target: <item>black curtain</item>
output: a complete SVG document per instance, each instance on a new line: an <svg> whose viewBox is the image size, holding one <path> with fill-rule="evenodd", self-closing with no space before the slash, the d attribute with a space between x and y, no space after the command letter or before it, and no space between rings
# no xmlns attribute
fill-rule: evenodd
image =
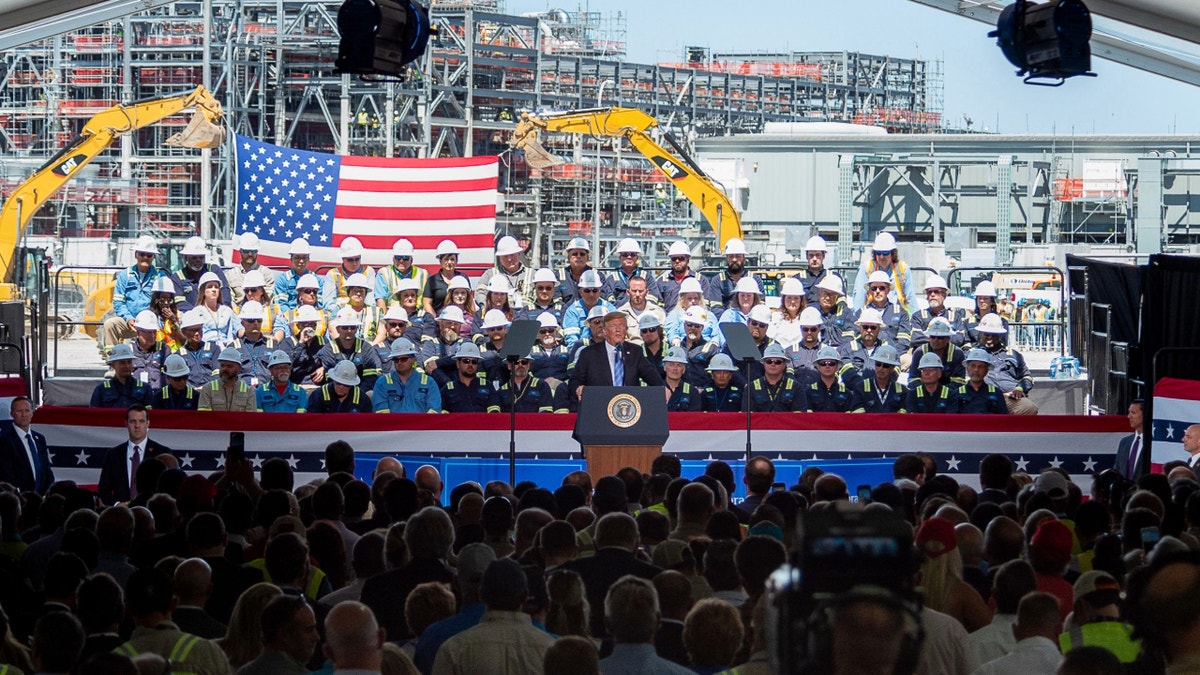
<svg viewBox="0 0 1200 675"><path fill-rule="evenodd" d="M1148 385L1152 375L1158 378L1165 376L1187 379L1200 380L1200 258L1175 255L1152 255L1145 269L1143 280L1144 298L1141 315L1141 360ZM1181 351L1164 352L1157 360L1157 369L1153 370L1155 355L1163 348L1175 348Z"/></svg>
<svg viewBox="0 0 1200 675"><path fill-rule="evenodd" d="M1112 306L1112 317L1111 334L1113 340L1127 342L1133 345L1139 343L1138 326L1143 267L1094 259L1067 254L1067 268L1086 267L1086 290L1089 303L1104 303ZM1084 294L1083 275L1068 273L1069 290L1073 294Z"/></svg>

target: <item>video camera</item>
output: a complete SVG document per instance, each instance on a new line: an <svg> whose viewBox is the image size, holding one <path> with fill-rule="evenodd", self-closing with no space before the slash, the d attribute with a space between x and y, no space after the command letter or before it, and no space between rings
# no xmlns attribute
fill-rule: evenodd
<svg viewBox="0 0 1200 675"><path fill-rule="evenodd" d="M768 583L766 632L774 672L793 674L835 673L834 652L838 612L865 603L881 606L893 618L900 641L893 672L898 675L912 673L916 667L924 634L921 625L921 601L913 586L918 563L911 527L892 512L864 508L849 503L836 503L828 509L804 512L797 526L797 537L790 563L775 571ZM853 636L861 642L865 636Z"/></svg>

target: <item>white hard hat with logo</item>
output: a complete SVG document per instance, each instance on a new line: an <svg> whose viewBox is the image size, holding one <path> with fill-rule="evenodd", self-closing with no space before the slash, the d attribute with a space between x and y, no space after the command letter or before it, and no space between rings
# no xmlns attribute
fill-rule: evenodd
<svg viewBox="0 0 1200 675"><path fill-rule="evenodd" d="M749 320L764 324L770 324L772 316L771 315L771 311L766 305L760 304L754 306L751 310L748 317Z"/></svg>
<svg viewBox="0 0 1200 675"><path fill-rule="evenodd" d="M292 365L292 360L286 352L282 350L274 350L271 354L268 360L268 368L269 368L279 365Z"/></svg>
<svg viewBox="0 0 1200 675"><path fill-rule="evenodd" d="M683 319L685 323L689 323L702 326L706 325L708 316L706 311L702 308L698 306L691 306L685 311Z"/></svg>
<svg viewBox="0 0 1200 675"><path fill-rule="evenodd" d="M504 236L497 242L495 256L503 256L521 253L523 249L515 238L511 236Z"/></svg>
<svg viewBox="0 0 1200 675"><path fill-rule="evenodd" d="M928 352L920 360L918 367L919 370L930 368L941 370L943 370L944 366L942 360L936 353Z"/></svg>
<svg viewBox="0 0 1200 675"><path fill-rule="evenodd" d="M508 294L512 292L512 288L508 278L502 275L498 275L491 278L487 285L487 292L494 293Z"/></svg>
<svg viewBox="0 0 1200 675"><path fill-rule="evenodd" d="M504 312L498 309L491 309L486 312L481 328L485 330L510 326L510 324Z"/></svg>
<svg viewBox="0 0 1200 675"><path fill-rule="evenodd" d="M335 328L348 327L358 327L360 324L360 319L351 307L343 307L335 317L332 323Z"/></svg>
<svg viewBox="0 0 1200 675"><path fill-rule="evenodd" d="M536 318L539 322L540 328L545 329L553 328L556 329L560 327L556 318L551 312L543 312Z"/></svg>
<svg viewBox="0 0 1200 675"><path fill-rule="evenodd" d="M877 325L882 326L884 322L882 314L876 309L872 307L868 307L863 309L855 323L859 325Z"/></svg>
<svg viewBox="0 0 1200 675"><path fill-rule="evenodd" d="M984 333L1002 335L1008 332L1000 316L994 313L989 313L983 317L975 328L976 332Z"/></svg>
<svg viewBox="0 0 1200 675"><path fill-rule="evenodd" d="M186 256L207 256L207 251L204 239L198 236L192 236L187 239L181 250L181 255Z"/></svg>
<svg viewBox="0 0 1200 675"><path fill-rule="evenodd" d="M724 255L746 255L747 251L743 240L738 238L732 238L724 245Z"/></svg>
<svg viewBox="0 0 1200 675"><path fill-rule="evenodd" d="M438 317L438 321L447 321L462 324L464 321L464 316L462 310L457 306L451 305L443 308Z"/></svg>
<svg viewBox="0 0 1200 675"><path fill-rule="evenodd" d="M723 353L719 353L713 357L709 365L706 370L709 372L723 371L728 372L737 372L737 369L734 365L731 358L727 355Z"/></svg>
<svg viewBox="0 0 1200 675"><path fill-rule="evenodd" d="M838 277L828 273L816 286L819 290L825 290L840 295L844 295L844 286L842 280Z"/></svg>
<svg viewBox="0 0 1200 675"><path fill-rule="evenodd" d="M590 245L586 238L579 237L571 238L565 248L566 251L575 250L591 251Z"/></svg>

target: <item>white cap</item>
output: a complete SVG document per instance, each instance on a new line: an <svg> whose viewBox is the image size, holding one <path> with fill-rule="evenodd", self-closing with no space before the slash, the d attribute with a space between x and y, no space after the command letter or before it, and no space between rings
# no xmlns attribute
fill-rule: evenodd
<svg viewBox="0 0 1200 675"><path fill-rule="evenodd" d="M406 239L402 238L393 243L392 250L393 257L412 257L414 254L414 248L411 242Z"/></svg>
<svg viewBox="0 0 1200 675"><path fill-rule="evenodd" d="M171 293L173 296L175 292L175 287L170 277L163 275L165 276L159 276L153 283L151 291L153 293Z"/></svg>
<svg viewBox="0 0 1200 675"><path fill-rule="evenodd" d="M892 285L892 279L886 272L878 270L873 272L869 275L867 283L868 287L877 284L882 284L890 286Z"/></svg>
<svg viewBox="0 0 1200 675"><path fill-rule="evenodd" d="M997 293L994 284L990 281L981 281L976 287L974 294L977 297L981 296L990 297L996 297Z"/></svg>
<svg viewBox="0 0 1200 675"><path fill-rule="evenodd" d="M855 323L858 325L868 324L881 326L884 324L882 315L879 311L872 307L868 307L863 309Z"/></svg>
<svg viewBox="0 0 1200 675"><path fill-rule="evenodd" d="M306 273L299 278L296 285L296 289L304 288L319 289L321 288L321 284L317 276L311 273Z"/></svg>
<svg viewBox="0 0 1200 675"><path fill-rule="evenodd" d="M706 325L707 321L707 312L701 306L691 306L685 311L683 319L685 323L690 323L698 325Z"/></svg>
<svg viewBox="0 0 1200 675"><path fill-rule="evenodd" d="M770 324L772 318L770 309L763 304L753 306L747 318L750 320L765 324Z"/></svg>
<svg viewBox="0 0 1200 675"><path fill-rule="evenodd" d="M780 291L780 296L804 296L806 293L803 284L800 280L793 277L789 277L784 280Z"/></svg>
<svg viewBox="0 0 1200 675"><path fill-rule="evenodd" d="M575 250L582 250L590 252L591 248L587 239L580 237L571 238L565 248L566 251Z"/></svg>
<svg viewBox="0 0 1200 675"><path fill-rule="evenodd" d="M346 327L357 327L361 324L359 318L352 308L345 307L340 310L333 320L332 323L335 328Z"/></svg>
<svg viewBox="0 0 1200 675"><path fill-rule="evenodd" d="M508 327L510 323L504 312L498 309L490 309L486 313L480 329L487 330L493 328Z"/></svg>
<svg viewBox="0 0 1200 675"><path fill-rule="evenodd" d="M107 363L111 363L124 360L132 360L134 356L131 345L122 342L115 345L107 358Z"/></svg>
<svg viewBox="0 0 1200 675"><path fill-rule="evenodd" d="M933 289L937 289L948 290L948 285L945 279L941 275L934 274L927 277L924 287L926 291Z"/></svg>
<svg viewBox="0 0 1200 675"><path fill-rule="evenodd" d="M468 341L463 341L456 353L454 357L455 360L466 358L481 359L481 353L479 348L475 343Z"/></svg>
<svg viewBox="0 0 1200 675"><path fill-rule="evenodd" d="M457 275L451 279L447 286L448 291L452 291L458 289L463 289L470 290L470 284L467 278L463 276L457 276Z"/></svg>
<svg viewBox="0 0 1200 675"><path fill-rule="evenodd" d="M487 292L492 293L499 293L508 294L512 292L512 288L508 278L502 275L496 275L491 278L487 285Z"/></svg>
<svg viewBox="0 0 1200 675"><path fill-rule="evenodd" d="M231 346L227 346L218 354L218 361L223 362L228 362L242 364L243 360L241 352L237 349Z"/></svg>
<svg viewBox="0 0 1200 675"><path fill-rule="evenodd" d="M183 377L190 374L190 370L183 357L178 354L171 354L165 359L163 373L169 377Z"/></svg>
<svg viewBox="0 0 1200 675"><path fill-rule="evenodd" d="M240 235L239 238L238 250L254 251L257 252L260 248L260 241L258 236L252 232L247 232Z"/></svg>
<svg viewBox="0 0 1200 675"><path fill-rule="evenodd" d="M320 311L316 307L309 305L304 305L297 308L296 315L294 319L294 323L319 323L322 318Z"/></svg>
<svg viewBox="0 0 1200 675"><path fill-rule="evenodd" d="M289 256L307 255L311 255L311 248L307 240L301 238L297 238L292 241L289 248Z"/></svg>
<svg viewBox="0 0 1200 675"><path fill-rule="evenodd" d="M828 273L816 286L819 289L829 291L840 295L844 295L844 288L842 280L838 277Z"/></svg>
<svg viewBox="0 0 1200 675"><path fill-rule="evenodd" d="M894 251L896 248L896 242L894 236L887 232L882 232L875 238L872 249L874 251Z"/></svg>
<svg viewBox="0 0 1200 675"><path fill-rule="evenodd" d="M142 235L136 240L134 248L135 252L142 252L158 254L158 247L154 238L148 235Z"/></svg>
<svg viewBox="0 0 1200 675"><path fill-rule="evenodd" d="M364 248L360 240L352 236L343 240L339 247L339 254L342 259L348 258L359 257L363 254Z"/></svg>
<svg viewBox="0 0 1200 675"><path fill-rule="evenodd" d="M205 323L205 318L201 312L196 309L192 309L183 313L180 322L180 327L183 328L201 326Z"/></svg>
<svg viewBox="0 0 1200 675"><path fill-rule="evenodd" d="M344 284L346 288L362 288L367 289L369 286L366 276L364 274L356 272L348 276L345 280Z"/></svg>
<svg viewBox="0 0 1200 675"><path fill-rule="evenodd" d="M268 369L277 365L292 365L292 360L286 352L282 350L274 350L271 354L268 360Z"/></svg>
<svg viewBox="0 0 1200 675"><path fill-rule="evenodd" d="M945 368L940 357L934 352L928 352L923 355L918 364L918 369L921 370L928 368L935 368L941 370Z"/></svg>
<svg viewBox="0 0 1200 675"><path fill-rule="evenodd" d="M709 372L720 371L737 372L737 368L733 364L732 359L727 355L723 353L719 353L712 358L709 365L706 370Z"/></svg>
<svg viewBox="0 0 1200 675"><path fill-rule="evenodd" d="M744 242L738 238L732 238L724 245L724 255L746 255L746 248Z"/></svg>
<svg viewBox="0 0 1200 675"><path fill-rule="evenodd" d="M762 293L755 278L745 274L737 283L735 287L735 293L749 293L759 295L763 294Z"/></svg>
<svg viewBox="0 0 1200 675"><path fill-rule="evenodd" d="M801 327L823 326L823 321L820 312L816 307L806 307L800 314L798 321Z"/></svg>
<svg viewBox="0 0 1200 675"><path fill-rule="evenodd" d="M139 312L135 319L136 327L138 330L157 331L161 326L159 318L153 311L147 309Z"/></svg>
<svg viewBox="0 0 1200 675"><path fill-rule="evenodd" d="M243 289L248 288L264 288L266 283L263 275L259 270L255 269L245 273L243 279Z"/></svg>
<svg viewBox="0 0 1200 675"><path fill-rule="evenodd" d="M384 317L384 321L401 321L406 323L410 322L407 311L400 304L393 304L387 311Z"/></svg>
<svg viewBox="0 0 1200 675"><path fill-rule="evenodd" d="M807 241L805 247L805 252L811 252L815 251L828 252L827 242L821 236L812 236Z"/></svg>
<svg viewBox="0 0 1200 675"><path fill-rule="evenodd" d="M464 321L464 317L461 308L451 305L443 308L438 317L438 321L448 321L462 324Z"/></svg>
<svg viewBox="0 0 1200 675"><path fill-rule="evenodd" d="M616 253L634 253L641 254L641 248L639 243L635 239L626 237L620 241L616 249Z"/></svg>
<svg viewBox="0 0 1200 675"><path fill-rule="evenodd" d="M207 252L204 239L198 236L192 236L187 239L181 250L181 255L186 256L206 256Z"/></svg>
<svg viewBox="0 0 1200 675"><path fill-rule="evenodd" d="M412 278L403 278L396 283L395 292L398 295L404 292L411 291L418 292L420 288L416 279Z"/></svg>
<svg viewBox="0 0 1200 675"><path fill-rule="evenodd" d="M537 318L541 328L559 328L558 322L554 315L550 312L542 312Z"/></svg>
<svg viewBox="0 0 1200 675"><path fill-rule="evenodd" d="M535 272L532 280L534 285L538 284L549 283L558 286L558 281L553 271L544 267L539 269Z"/></svg>
<svg viewBox="0 0 1200 675"><path fill-rule="evenodd" d="M497 242L495 256L502 256L522 253L523 249L515 238L511 236L504 236Z"/></svg>
<svg viewBox="0 0 1200 675"><path fill-rule="evenodd" d="M670 247L668 253L668 257L679 256L691 256L691 251L688 245L685 241L675 241Z"/></svg>
<svg viewBox="0 0 1200 675"><path fill-rule="evenodd" d="M952 328L946 320L941 318L935 318L927 326L925 333L928 337L942 337L947 338L952 335Z"/></svg>
<svg viewBox="0 0 1200 675"><path fill-rule="evenodd" d="M392 342L389 353L389 358L394 359L401 356L416 356L416 349L411 340L402 337Z"/></svg>
<svg viewBox="0 0 1200 675"><path fill-rule="evenodd" d="M701 294L703 291L699 279L695 277L688 277L681 282L679 290L679 295L691 293Z"/></svg>
<svg viewBox="0 0 1200 675"><path fill-rule="evenodd" d="M262 304L256 301L247 301L242 305L239 316L241 320L261 320L265 317Z"/></svg>
<svg viewBox="0 0 1200 675"><path fill-rule="evenodd" d="M983 333L1002 335L1008 333L1000 316L994 313L989 313L982 318L975 328L976 332Z"/></svg>
<svg viewBox="0 0 1200 675"><path fill-rule="evenodd" d="M598 272L594 270L586 270L581 276L578 285L579 288L603 288L603 282Z"/></svg>
<svg viewBox="0 0 1200 675"><path fill-rule="evenodd" d="M223 287L224 285L215 272L206 272L201 275L198 285L198 288L202 288L207 284L214 282Z"/></svg>
<svg viewBox="0 0 1200 675"><path fill-rule="evenodd" d="M348 386L357 386L361 381L354 363L348 360L340 360L329 373L329 379L336 383Z"/></svg>
<svg viewBox="0 0 1200 675"><path fill-rule="evenodd" d="M440 241L436 249L436 257L440 258L447 255L458 255L460 252L456 244L453 240L447 239Z"/></svg>

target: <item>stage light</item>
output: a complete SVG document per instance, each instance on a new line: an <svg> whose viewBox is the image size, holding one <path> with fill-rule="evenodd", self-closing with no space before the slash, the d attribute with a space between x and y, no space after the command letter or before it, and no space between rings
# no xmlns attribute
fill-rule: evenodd
<svg viewBox="0 0 1200 675"><path fill-rule="evenodd" d="M334 74L354 73L367 80L367 76L384 76L401 77L405 72L405 66L419 58L424 53L429 39L435 32L431 26L427 8L410 0L345 0L338 12L337 22L340 35L338 54L335 64Z"/></svg>
<svg viewBox="0 0 1200 675"><path fill-rule="evenodd" d="M1092 24L1089 10L1081 0L1053 0L1043 3L1018 0L1002 11L997 22L997 30L989 33L989 37L995 37L1005 57L1018 68L1017 74L1025 77L1026 83L1059 87L1067 78L1080 75L1095 76L1090 70L1090 52L1089 41L1092 31Z"/></svg>

